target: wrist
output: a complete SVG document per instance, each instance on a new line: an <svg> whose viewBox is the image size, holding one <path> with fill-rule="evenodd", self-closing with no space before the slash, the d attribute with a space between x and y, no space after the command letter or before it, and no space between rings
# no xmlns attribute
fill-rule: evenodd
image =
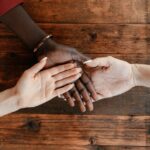
<svg viewBox="0 0 150 150"><path fill-rule="evenodd" d="M133 75L135 86L143 86L141 73L140 73L138 64L130 64L132 65Z"/></svg>
<svg viewBox="0 0 150 150"><path fill-rule="evenodd" d="M50 38L44 42L38 49L38 50L34 53L36 57L38 60L39 62L43 57L47 57L47 54L51 51L53 51L56 47L57 43L53 40Z"/></svg>
<svg viewBox="0 0 150 150"><path fill-rule="evenodd" d="M11 98L12 96L14 100L14 104L17 110L18 110L22 108L21 103L20 104L21 99L18 93L17 92L15 85L13 88L9 89L9 94L10 92Z"/></svg>

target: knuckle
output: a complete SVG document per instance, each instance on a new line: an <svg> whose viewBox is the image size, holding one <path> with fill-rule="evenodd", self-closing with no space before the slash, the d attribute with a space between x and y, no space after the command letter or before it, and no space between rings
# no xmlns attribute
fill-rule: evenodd
<svg viewBox="0 0 150 150"><path fill-rule="evenodd" d="M69 71L71 72L69 73L73 74L77 73L77 69L73 69Z"/></svg>
<svg viewBox="0 0 150 150"><path fill-rule="evenodd" d="M52 72L56 72L56 74L59 70L59 67L58 69L56 68L55 67L52 71Z"/></svg>
<svg viewBox="0 0 150 150"><path fill-rule="evenodd" d="M68 65L67 63L67 68L73 68L74 66L74 64L73 63L69 63Z"/></svg>
<svg viewBox="0 0 150 150"><path fill-rule="evenodd" d="M66 70L69 68L73 67L73 64L67 64L63 66L63 69Z"/></svg>
<svg viewBox="0 0 150 150"><path fill-rule="evenodd" d="M53 76L53 77L50 78L55 82L57 81L57 76Z"/></svg>

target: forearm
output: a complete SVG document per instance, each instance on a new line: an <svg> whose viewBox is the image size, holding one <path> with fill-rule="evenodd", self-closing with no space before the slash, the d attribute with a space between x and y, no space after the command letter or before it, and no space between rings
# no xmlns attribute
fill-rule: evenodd
<svg viewBox="0 0 150 150"><path fill-rule="evenodd" d="M8 89L0 93L0 116L2 116L16 111L19 110L19 104L18 106L19 98L15 92L14 88L10 88L12 89Z"/></svg>
<svg viewBox="0 0 150 150"><path fill-rule="evenodd" d="M141 86L150 87L150 65L135 64L133 66L133 70L135 78L135 83L137 86Z"/></svg>
<svg viewBox="0 0 150 150"><path fill-rule="evenodd" d="M1 21L8 26L11 30L15 32L18 36L26 45L28 47L32 50L36 47L39 42L42 39L46 36L46 33L41 29L40 28L31 18L27 13L22 6L19 5L8 12L2 16L0 18Z"/></svg>

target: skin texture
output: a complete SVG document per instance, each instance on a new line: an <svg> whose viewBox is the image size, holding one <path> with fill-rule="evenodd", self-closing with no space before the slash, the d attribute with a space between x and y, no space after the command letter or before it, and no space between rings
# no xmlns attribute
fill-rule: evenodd
<svg viewBox="0 0 150 150"><path fill-rule="evenodd" d="M86 63L85 64L86 69L87 73L91 76L91 79L98 95L99 96L99 100L102 99L111 97L122 94L123 93L129 90L136 85L135 82L135 74L134 74L132 65L127 62L108 56L110 57L104 57L93 59L93 60Z"/></svg>
<svg viewBox="0 0 150 150"><path fill-rule="evenodd" d="M24 9L22 6L17 6L2 16L1 15L0 20L10 28L22 41L33 53L33 50L39 43L47 34L35 23ZM69 61L75 61L79 64L81 65L81 62L86 61L88 58L80 53L75 49L64 45L59 44L50 39L37 51L41 51L35 54L40 61L44 56L48 57L48 62L47 60L46 68L54 66L65 63ZM71 91L64 94L65 97L71 106L75 106L74 100L76 100L75 102L79 105L80 109L82 112L86 111L86 107L89 111L93 110L93 106L92 99L97 101L97 95L95 90L89 78L85 73L83 70L83 75L79 81L75 83L75 87ZM86 105L83 104L85 103Z"/></svg>
<svg viewBox="0 0 150 150"><path fill-rule="evenodd" d="M75 49L55 42L50 39L45 42L43 46L41 46L39 50L36 53L37 56L39 60L44 57L48 57L48 62L47 60L46 68L57 65L72 61L75 61L78 65L78 66L82 67L83 62L90 59L80 53ZM75 88L74 88L69 92L64 94L65 97L69 103L72 108L75 104L74 103L74 99L75 99L79 106L81 111L83 112L86 111L86 108L91 111L93 110L93 104L92 99L97 100L98 98L97 94L89 78L83 69L83 74L79 80L75 83ZM91 95L88 94L91 93ZM85 102L85 106L84 104Z"/></svg>
<svg viewBox="0 0 150 150"><path fill-rule="evenodd" d="M140 64L132 64L132 66L135 78L135 82L136 86L139 86L150 87L150 65Z"/></svg>

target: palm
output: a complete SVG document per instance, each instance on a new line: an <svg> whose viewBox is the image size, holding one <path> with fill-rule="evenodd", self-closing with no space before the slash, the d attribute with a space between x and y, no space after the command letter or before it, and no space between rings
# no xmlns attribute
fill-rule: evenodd
<svg viewBox="0 0 150 150"><path fill-rule="evenodd" d="M97 92L101 98L103 98L115 96L123 93L127 91L134 86L133 78L132 69L130 64L124 61L119 60L111 57L106 57L107 61L107 64L105 65L100 66L95 68L94 71L91 72L91 79Z"/></svg>
<svg viewBox="0 0 150 150"><path fill-rule="evenodd" d="M30 103L30 107L34 107L39 105L41 104L41 100L46 102L48 99L52 99L53 94L52 93L54 90L55 84L54 86L54 81L50 77L47 72L46 71L39 74L34 78L31 78L29 75L27 78L26 73L25 73L18 82L16 88L17 86L17 92L23 100L24 103L27 103L23 105L27 106L29 102ZM32 101L32 102L30 101L31 99ZM33 94L28 94L31 93ZM47 75L45 74L47 73Z"/></svg>

